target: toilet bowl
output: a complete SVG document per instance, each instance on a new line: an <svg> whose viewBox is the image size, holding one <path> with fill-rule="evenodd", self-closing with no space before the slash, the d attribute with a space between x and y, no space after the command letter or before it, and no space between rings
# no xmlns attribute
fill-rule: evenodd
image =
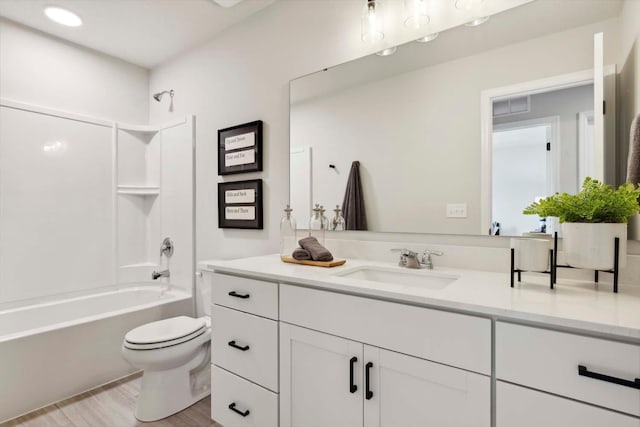
<svg viewBox="0 0 640 427"><path fill-rule="evenodd" d="M125 336L121 349L122 356L133 366L143 371L142 383L135 415L138 420L146 422L165 418L190 406L210 394L210 378L209 374L211 330L210 317L195 318L180 316L146 324L129 331Z"/></svg>

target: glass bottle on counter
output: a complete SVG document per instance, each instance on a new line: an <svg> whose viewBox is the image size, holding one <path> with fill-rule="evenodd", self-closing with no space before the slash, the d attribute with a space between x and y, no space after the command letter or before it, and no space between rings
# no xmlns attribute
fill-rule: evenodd
<svg viewBox="0 0 640 427"><path fill-rule="evenodd" d="M331 229L335 231L344 231L345 229L345 220L343 216L341 214L341 209L339 205L336 205L336 208L334 209L335 215L333 219L332 220Z"/></svg>
<svg viewBox="0 0 640 427"><path fill-rule="evenodd" d="M281 258L286 257L291 257L293 252L298 246L297 231L297 227L295 219L291 214L293 210L291 209L289 203L284 210L285 214L281 219L280 228L280 252Z"/></svg>
<svg viewBox="0 0 640 427"><path fill-rule="evenodd" d="M320 209L321 211L320 213L324 230L331 230L331 223L325 214L326 210L325 210L323 205L320 205Z"/></svg>
<svg viewBox="0 0 640 427"><path fill-rule="evenodd" d="M324 246L325 242L325 225L322 218L322 210L319 204L316 204L311 217L309 221L309 235L316 238L320 244Z"/></svg>

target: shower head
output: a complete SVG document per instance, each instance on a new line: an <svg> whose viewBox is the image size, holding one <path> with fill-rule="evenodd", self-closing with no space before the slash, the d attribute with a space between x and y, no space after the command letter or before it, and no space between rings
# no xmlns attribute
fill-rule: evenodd
<svg viewBox="0 0 640 427"><path fill-rule="evenodd" d="M162 98L165 93L169 93L170 97L173 98L174 94L174 90L166 90L161 92L160 92L153 95L153 98L158 102L160 102Z"/></svg>

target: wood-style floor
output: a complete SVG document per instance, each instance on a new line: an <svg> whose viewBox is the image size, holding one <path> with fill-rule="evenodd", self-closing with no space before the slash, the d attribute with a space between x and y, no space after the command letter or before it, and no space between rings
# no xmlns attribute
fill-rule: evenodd
<svg viewBox="0 0 640 427"><path fill-rule="evenodd" d="M30 413L0 425L0 427L129 427L137 426L154 427L221 427L210 419L210 398L205 399L175 415L159 421L147 423L143 423L135 419L134 415L137 397L140 389L141 374L136 374L82 394Z"/></svg>

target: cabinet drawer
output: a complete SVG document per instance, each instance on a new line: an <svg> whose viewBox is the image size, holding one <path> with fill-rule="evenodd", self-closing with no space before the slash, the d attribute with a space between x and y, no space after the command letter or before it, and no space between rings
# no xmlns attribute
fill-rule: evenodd
<svg viewBox="0 0 640 427"><path fill-rule="evenodd" d="M278 319L278 284L264 281L216 273L212 273L208 276L211 281L212 295L212 302L216 304L276 320Z"/></svg>
<svg viewBox="0 0 640 427"><path fill-rule="evenodd" d="M280 285L280 312L282 321L422 358L484 374L491 375L491 321L488 319L407 305L289 285Z"/></svg>
<svg viewBox="0 0 640 427"><path fill-rule="evenodd" d="M212 373L211 416L213 420L225 427L278 427L278 398L276 394L241 378L218 367L213 366ZM229 407L234 404L233 409Z"/></svg>
<svg viewBox="0 0 640 427"><path fill-rule="evenodd" d="M640 390L627 386L579 375L579 366L585 366L588 371L630 381L640 377L640 346L531 327L497 322L496 329L496 375L499 379L550 392L638 416L640 415Z"/></svg>
<svg viewBox="0 0 640 427"><path fill-rule="evenodd" d="M212 360L214 364L271 390L278 391L278 329L276 321L271 320L214 305L212 311Z"/></svg>
<svg viewBox="0 0 640 427"><path fill-rule="evenodd" d="M614 426L619 427L638 427L640 420L635 418L589 405L498 381L497 385L496 406L497 413L496 418L496 427L565 427L569 426L592 427Z"/></svg>

